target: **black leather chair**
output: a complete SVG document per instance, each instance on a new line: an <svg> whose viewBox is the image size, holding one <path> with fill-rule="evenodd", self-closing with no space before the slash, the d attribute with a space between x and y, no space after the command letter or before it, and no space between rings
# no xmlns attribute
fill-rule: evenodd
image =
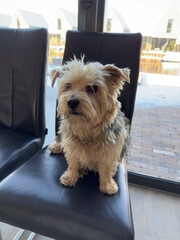
<svg viewBox="0 0 180 240"><path fill-rule="evenodd" d="M1 180L31 157L42 148L45 136L44 98L45 82L46 57L47 47L47 30L43 29L18 29L0 28L0 180Z"/></svg>
<svg viewBox="0 0 180 240"><path fill-rule="evenodd" d="M67 166L63 155L52 155L46 147L34 156L27 162L3 180L0 184L0 221L14 225L22 228L27 229L42 235L61 240L121 240L134 240L134 231L130 200L128 190L127 172L125 162L121 163L116 177L119 187L118 193L112 196L103 195L99 191L98 176L92 173L90 173L80 180L75 188L63 187L59 182L59 176L63 173ZM72 58L75 53L78 58L82 54L86 54L86 60L91 61L99 61L104 64L107 63L114 63L120 67L129 67L131 70L131 84L127 84L121 97L124 112L131 122L132 118L138 79L141 41L141 34L121 33L123 34L96 33L76 32L70 31L67 34L64 61Z"/></svg>

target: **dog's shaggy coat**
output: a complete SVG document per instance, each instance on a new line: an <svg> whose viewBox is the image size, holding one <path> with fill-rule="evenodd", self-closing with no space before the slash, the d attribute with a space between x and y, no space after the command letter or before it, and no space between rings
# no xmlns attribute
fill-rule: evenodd
<svg viewBox="0 0 180 240"><path fill-rule="evenodd" d="M49 145L49 149L52 153L56 153L64 152L68 164L68 168L60 178L61 183L66 186L75 186L79 178L83 176L84 172L88 170L99 172L100 191L109 195L114 194L118 191L118 187L113 177L122 158L129 134L127 121L120 109L121 105L117 98L123 87L124 81L130 82L129 73L129 69L120 69L113 65L109 64L105 66L97 62L84 63L83 59L79 60L75 59L66 63L60 70L55 72L52 81L53 86L56 78L60 78L58 89L58 97L57 113L61 120L59 130L59 134L55 142Z"/></svg>

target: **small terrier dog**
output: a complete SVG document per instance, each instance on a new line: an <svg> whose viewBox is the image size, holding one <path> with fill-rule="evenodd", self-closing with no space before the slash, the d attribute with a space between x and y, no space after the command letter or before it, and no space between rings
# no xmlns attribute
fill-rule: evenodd
<svg viewBox="0 0 180 240"><path fill-rule="evenodd" d="M98 172L99 176L100 192L111 195L116 193L119 190L117 184L113 178L117 170L118 166L124 155L125 149L128 142L129 132L127 120L122 112L120 111L121 105L117 98L123 88L124 81L130 82L130 70L127 68L121 69L111 64L103 65L98 62L94 62L84 63L84 58L78 59L75 58L63 65L60 71L55 71L52 80L52 86L54 85L56 78L60 78L58 89L58 97L57 113L60 118L60 125L58 135L53 143L49 145L49 149L52 153L57 154L64 152L68 165L67 169L60 178L61 183L66 186L75 186L79 178L88 170Z"/></svg>

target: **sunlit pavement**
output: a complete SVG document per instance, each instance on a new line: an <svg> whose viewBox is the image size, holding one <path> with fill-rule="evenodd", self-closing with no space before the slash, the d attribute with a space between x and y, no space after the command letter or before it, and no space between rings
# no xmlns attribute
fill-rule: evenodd
<svg viewBox="0 0 180 240"><path fill-rule="evenodd" d="M153 74L141 74L140 77L142 78L138 87L133 121L131 133L131 143L128 162L128 170L155 176L180 182L180 76L172 76Z"/></svg>

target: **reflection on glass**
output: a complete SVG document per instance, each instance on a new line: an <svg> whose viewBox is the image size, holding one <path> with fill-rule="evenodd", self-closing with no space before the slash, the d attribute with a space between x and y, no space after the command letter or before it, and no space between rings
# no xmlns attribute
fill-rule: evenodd
<svg viewBox="0 0 180 240"><path fill-rule="evenodd" d="M129 0L120 2L116 0L108 0L108 4L106 8L106 17L104 27L104 31L111 32L141 32L143 36L142 49L140 72L153 73L175 75L180 75L180 8L180 4L179 0L166 1L158 1L154 0L150 1ZM173 68L172 67L172 63L176 63Z"/></svg>

